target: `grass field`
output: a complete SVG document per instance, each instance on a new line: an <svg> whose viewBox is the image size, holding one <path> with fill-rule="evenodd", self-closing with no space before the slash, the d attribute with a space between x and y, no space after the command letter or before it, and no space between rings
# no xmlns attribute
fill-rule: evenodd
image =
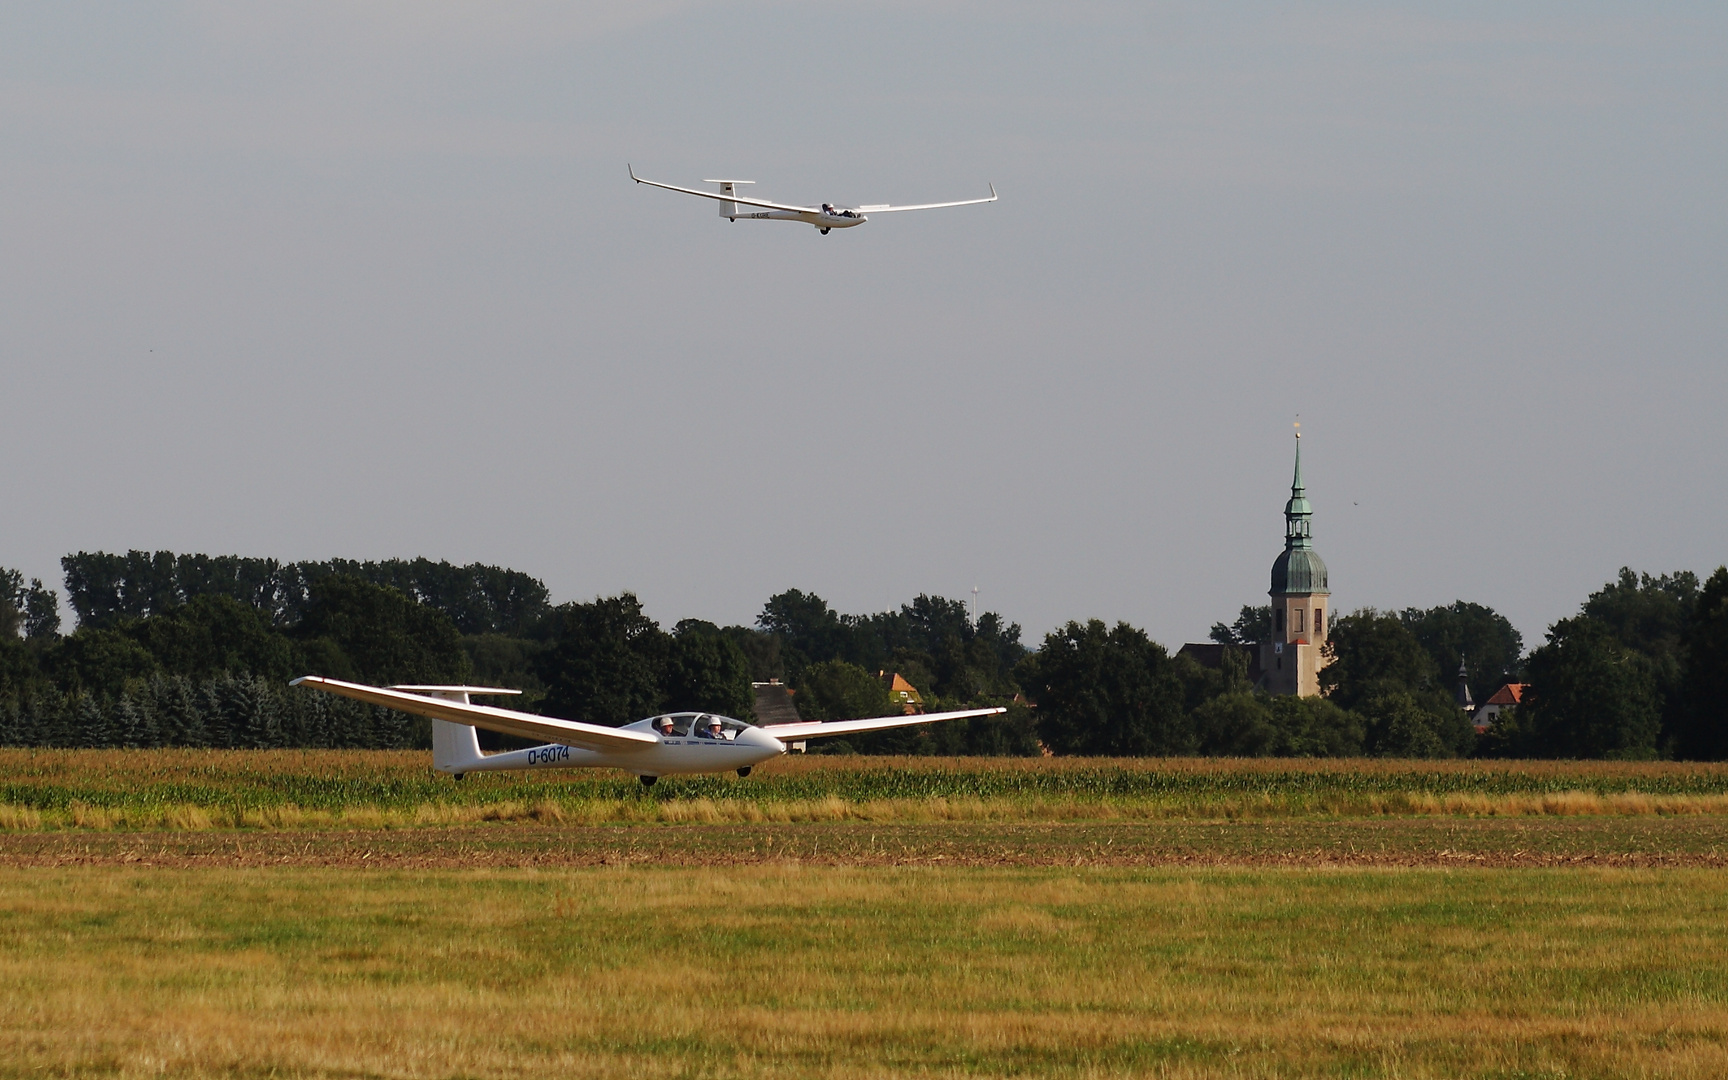
<svg viewBox="0 0 1728 1080"><path fill-rule="evenodd" d="M459 784L431 772L428 753L366 751L0 750L0 829L77 828L179 829L422 826L533 819L554 822L1066 820L1408 815L1728 814L1728 765L1717 763L1635 763L1230 759L958 759L789 756L760 767L752 777L672 777L647 792L630 777L613 772L559 771L528 775L474 774Z"/></svg>
<svg viewBox="0 0 1728 1080"><path fill-rule="evenodd" d="M781 864L745 867L453 870L59 868L0 878L0 1075L517 1077L1256 1076L1712 1077L1728 1071L1728 878L1701 870L864 868Z"/></svg>
<svg viewBox="0 0 1728 1080"><path fill-rule="evenodd" d="M786 759L751 777L665 781L646 794L628 778L574 774L440 780L420 753L0 751L0 1054L0 1076L620 1077L1719 1077L1728 1070L1728 768L1668 764Z"/></svg>

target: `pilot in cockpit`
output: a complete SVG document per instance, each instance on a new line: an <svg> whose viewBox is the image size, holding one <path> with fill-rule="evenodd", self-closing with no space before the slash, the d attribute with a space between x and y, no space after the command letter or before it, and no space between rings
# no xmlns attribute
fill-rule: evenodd
<svg viewBox="0 0 1728 1080"><path fill-rule="evenodd" d="M718 740L724 740L723 725L718 717L710 717L708 725L698 733L703 737Z"/></svg>
<svg viewBox="0 0 1728 1080"><path fill-rule="evenodd" d="M675 733L673 719L669 716L660 718L657 724L658 734L663 738L671 738Z"/></svg>
<svg viewBox="0 0 1728 1080"><path fill-rule="evenodd" d="M829 215L834 215L836 212L834 205L827 203L822 203L822 213Z"/></svg>

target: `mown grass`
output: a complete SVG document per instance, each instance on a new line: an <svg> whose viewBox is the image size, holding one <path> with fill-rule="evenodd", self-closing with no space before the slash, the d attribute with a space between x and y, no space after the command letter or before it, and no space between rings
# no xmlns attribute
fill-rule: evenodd
<svg viewBox="0 0 1728 1080"><path fill-rule="evenodd" d="M861 869L781 865L728 868L377 872L307 868L146 870L124 867L41 869L0 878L0 1076L781 1077L1145 1076L1702 1077L1728 1075L1728 877L1707 870Z"/></svg>
<svg viewBox="0 0 1728 1080"><path fill-rule="evenodd" d="M650 791L616 771L472 775L460 784L432 772L426 753L382 751L0 750L0 829L148 829L398 827L504 821L601 824L610 822L1068 820L1409 815L1728 814L1728 764L1660 763L1221 759L957 759L791 756L766 764L748 779L725 776L667 778Z"/></svg>

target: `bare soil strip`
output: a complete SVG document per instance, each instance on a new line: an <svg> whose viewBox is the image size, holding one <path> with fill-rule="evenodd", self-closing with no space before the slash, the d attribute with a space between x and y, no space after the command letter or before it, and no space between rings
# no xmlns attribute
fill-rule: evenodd
<svg viewBox="0 0 1728 1080"><path fill-rule="evenodd" d="M641 865L692 867L790 863L836 866L1230 866L1728 867L1728 818L1724 817L1683 818L1425 819L1176 822L948 823L926 824L814 823L574 826L511 824L393 830L354 830L113 833L67 832L0 834L0 866L17 868L86 865L196 867L548 868Z"/></svg>

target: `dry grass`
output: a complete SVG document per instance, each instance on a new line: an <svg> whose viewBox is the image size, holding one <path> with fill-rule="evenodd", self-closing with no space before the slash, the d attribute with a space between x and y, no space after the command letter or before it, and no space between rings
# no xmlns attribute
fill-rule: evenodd
<svg viewBox="0 0 1728 1080"><path fill-rule="evenodd" d="M313 870L39 870L0 878L0 1076L781 1077L1117 1076L1712 1077L1728 1073L1728 877L1702 871L942 870L761 866L745 868L380 872Z"/></svg>

